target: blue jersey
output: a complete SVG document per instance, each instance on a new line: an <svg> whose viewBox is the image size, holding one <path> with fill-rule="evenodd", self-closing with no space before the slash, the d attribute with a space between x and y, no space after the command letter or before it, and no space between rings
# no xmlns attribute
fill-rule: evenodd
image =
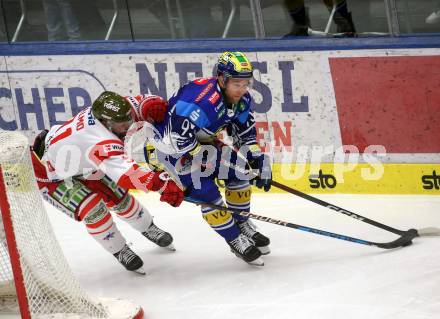
<svg viewBox="0 0 440 319"><path fill-rule="evenodd" d="M217 82L217 78L199 78L181 87L177 93L169 100L169 111L163 126L163 131L164 137L177 153L183 154L194 151L200 143L208 143L214 140L219 132L226 128L238 145L247 145L256 144L256 136L255 121L250 107L251 103L251 97L248 92L241 98L239 102L233 105L228 105Z"/></svg>

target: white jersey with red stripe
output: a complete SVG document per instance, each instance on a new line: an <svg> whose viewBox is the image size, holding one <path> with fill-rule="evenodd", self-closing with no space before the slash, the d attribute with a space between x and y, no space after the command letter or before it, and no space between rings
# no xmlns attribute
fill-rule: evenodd
<svg viewBox="0 0 440 319"><path fill-rule="evenodd" d="M124 143L98 120L94 116L90 106L62 125L53 126L48 133L46 139L46 151L43 157L46 167L48 180L62 180L70 177L81 176L89 179L93 178L100 179L105 174L122 187L127 189L132 188L146 191L151 189L155 190L156 186L151 183L154 174L151 170L140 167L130 158L125 154ZM132 107L132 117L137 126L133 126L134 131L141 128L148 107L146 101L160 97L146 94L132 97L125 97Z"/></svg>
<svg viewBox="0 0 440 319"><path fill-rule="evenodd" d="M46 163L47 172L49 180L60 180L75 176L90 176L90 174L97 171L101 171L113 180L117 182L127 171L134 168L135 162L124 155L124 144L117 136L110 131L98 120L93 115L90 106L80 112L74 117L62 125L53 126L50 130L46 138L46 151L43 159Z"/></svg>

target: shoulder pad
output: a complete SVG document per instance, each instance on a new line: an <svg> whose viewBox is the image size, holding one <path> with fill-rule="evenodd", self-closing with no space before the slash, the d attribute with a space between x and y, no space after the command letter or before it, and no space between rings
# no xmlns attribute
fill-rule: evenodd
<svg viewBox="0 0 440 319"><path fill-rule="evenodd" d="M187 118L198 127L201 128L206 127L210 125L210 121L207 115L203 109L198 105L194 103L179 100L175 106L177 115Z"/></svg>

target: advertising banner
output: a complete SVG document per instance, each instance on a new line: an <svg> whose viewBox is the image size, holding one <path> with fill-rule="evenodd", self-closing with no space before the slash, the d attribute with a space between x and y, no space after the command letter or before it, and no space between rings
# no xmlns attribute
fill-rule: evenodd
<svg viewBox="0 0 440 319"><path fill-rule="evenodd" d="M254 99L253 106L257 121L257 134L260 146L274 157L274 176L305 191L318 192L397 193L440 193L440 140L437 135L440 129L440 51L436 49L397 49L391 50L253 52L247 53L255 68L255 79L251 93ZM170 53L164 54L65 55L43 56L6 56L0 63L0 130L22 130L31 139L40 130L65 121L87 106L104 90L111 90L123 95L136 95L142 93L157 94L168 99L185 83L195 78L213 76L218 53ZM362 175L367 170L371 171L366 180ZM301 175L298 167L304 167Z"/></svg>

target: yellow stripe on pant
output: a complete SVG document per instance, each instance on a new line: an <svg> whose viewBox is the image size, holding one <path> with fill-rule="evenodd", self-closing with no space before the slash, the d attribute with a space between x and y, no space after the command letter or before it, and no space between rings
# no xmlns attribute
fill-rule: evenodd
<svg viewBox="0 0 440 319"><path fill-rule="evenodd" d="M226 200L228 207L241 208L245 208L249 206L251 198L252 190L253 189L249 186L251 185L247 185L241 189L227 189L225 190L225 194Z"/></svg>
<svg viewBox="0 0 440 319"><path fill-rule="evenodd" d="M232 218L232 216L230 212L219 210L211 210L213 211L203 212L203 217L208 224L213 227L217 229L221 228L223 226L227 225L231 222Z"/></svg>

